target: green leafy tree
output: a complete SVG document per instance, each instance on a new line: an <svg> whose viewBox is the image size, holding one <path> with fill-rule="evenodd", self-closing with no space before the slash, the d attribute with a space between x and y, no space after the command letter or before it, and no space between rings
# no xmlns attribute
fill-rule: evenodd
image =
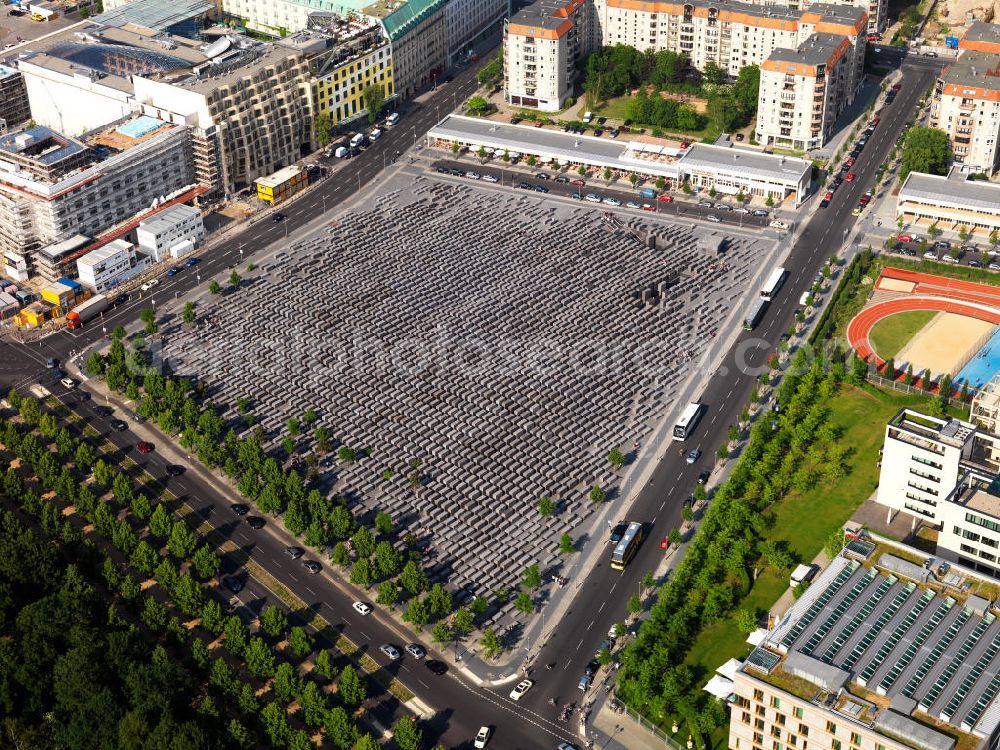
<svg viewBox="0 0 1000 750"><path fill-rule="evenodd" d="M514 606L517 610L527 614L533 613L535 609L535 604L534 600L530 594L524 591L520 591L515 598Z"/></svg>
<svg viewBox="0 0 1000 750"><path fill-rule="evenodd" d="M267 678L275 673L275 660L273 652L264 640L258 637L251 637L247 645L244 657L248 672L252 675L259 678Z"/></svg>
<svg viewBox="0 0 1000 750"><path fill-rule="evenodd" d="M502 644L494 629L489 627L484 630L480 640L480 645L483 651L484 657L491 660L496 658L502 652Z"/></svg>
<svg viewBox="0 0 1000 750"><path fill-rule="evenodd" d="M420 631L423 626L428 622L428 613L427 608L423 600L418 597L413 597L410 601L403 615L403 619L413 625L415 630Z"/></svg>
<svg viewBox="0 0 1000 750"><path fill-rule="evenodd" d="M436 643L443 644L450 642L452 638L452 628L444 621L439 621L434 626L432 630L432 638Z"/></svg>
<svg viewBox="0 0 1000 750"><path fill-rule="evenodd" d="M621 468L625 461L625 457L619 448L615 447L610 450L608 457L608 461L616 470Z"/></svg>
<svg viewBox="0 0 1000 750"><path fill-rule="evenodd" d="M158 329L156 322L155 310L150 308L146 308L141 310L139 315L140 319L145 325L144 329L147 335L152 335L156 333Z"/></svg>
<svg viewBox="0 0 1000 750"><path fill-rule="evenodd" d="M360 747L357 727L345 710L338 706L328 712L324 721L324 736L342 750L348 750L357 742Z"/></svg>
<svg viewBox="0 0 1000 750"><path fill-rule="evenodd" d="M474 617L471 611L464 606L460 606L455 612L453 623L455 633L460 637L470 633L474 628Z"/></svg>
<svg viewBox="0 0 1000 750"><path fill-rule="evenodd" d="M630 614L636 615L642 611L643 607L642 601L638 595L634 594L628 599L627 608Z"/></svg>
<svg viewBox="0 0 1000 750"><path fill-rule="evenodd" d="M374 554L376 543L373 535L366 527L360 527L352 537L354 551L358 556L366 558Z"/></svg>
<svg viewBox="0 0 1000 750"><path fill-rule="evenodd" d="M245 624L237 615L231 615L226 621L224 629L225 641L226 648L235 656L243 656L246 649L249 636L249 631Z"/></svg>
<svg viewBox="0 0 1000 750"><path fill-rule="evenodd" d="M217 635L223 631L225 621L221 605L214 599L210 598L203 604L201 615L201 623L202 627L212 634Z"/></svg>
<svg viewBox="0 0 1000 750"><path fill-rule="evenodd" d="M526 567L522 575L522 585L527 588L532 589L536 589L541 586L542 580L538 565L532 565Z"/></svg>
<svg viewBox="0 0 1000 750"><path fill-rule="evenodd" d="M192 567L197 575L203 580L208 580L218 574L220 567L220 561L218 556L206 545L201 545L197 549L191 559Z"/></svg>
<svg viewBox="0 0 1000 750"><path fill-rule="evenodd" d="M560 552L563 554L571 554L576 551L575 543L572 537L567 533L563 533L560 538L559 545Z"/></svg>
<svg viewBox="0 0 1000 750"><path fill-rule="evenodd" d="M314 119L314 125L317 141L321 147L326 146L333 138L335 131L335 124L331 116L327 113L319 113Z"/></svg>
<svg viewBox="0 0 1000 750"><path fill-rule="evenodd" d="M234 270L231 273L228 279L230 286L237 288L240 286L242 279L240 275Z"/></svg>
<svg viewBox="0 0 1000 750"><path fill-rule="evenodd" d="M145 575L151 574L158 561L159 558L156 552L145 540L141 540L135 548L130 556L130 562L133 567Z"/></svg>
<svg viewBox="0 0 1000 750"><path fill-rule="evenodd" d="M170 537L167 547L175 557L182 560L187 558L194 550L197 543L197 539L194 534L183 520L177 520L172 526Z"/></svg>
<svg viewBox="0 0 1000 750"><path fill-rule="evenodd" d="M362 91L362 101L367 112L368 121L370 125L374 124L379 116L383 107L385 100L385 92L382 83L374 83L365 87Z"/></svg>
<svg viewBox="0 0 1000 750"><path fill-rule="evenodd" d="M195 302L187 302L183 308L182 317L183 322L189 325L194 323L196 319L195 306Z"/></svg>
<svg viewBox="0 0 1000 750"><path fill-rule="evenodd" d="M489 111L490 107L489 103L484 97L476 95L470 98L467 103L467 106L469 113L475 116L483 116Z"/></svg>
<svg viewBox="0 0 1000 750"><path fill-rule="evenodd" d="M715 85L723 83L726 76L725 71L712 61L706 63L703 69L702 74L703 79L708 83Z"/></svg>
<svg viewBox="0 0 1000 750"><path fill-rule="evenodd" d="M429 585L429 580L424 570L415 562L411 560L405 564L399 577L399 581L403 588L413 596L427 589Z"/></svg>
<svg viewBox="0 0 1000 750"><path fill-rule="evenodd" d="M214 279L210 281L208 288L211 295L219 295L222 291L222 286Z"/></svg>
<svg viewBox="0 0 1000 750"><path fill-rule="evenodd" d="M444 618L451 614L453 606L453 601L451 593L444 588L440 583L436 583L431 586L426 598L426 603L429 609L431 616L438 619Z"/></svg>
<svg viewBox="0 0 1000 750"><path fill-rule="evenodd" d="M260 628L264 633L273 638L278 638L284 633L288 625L288 621L286 613L280 608L274 605L268 605L262 612L259 618Z"/></svg>
<svg viewBox="0 0 1000 750"><path fill-rule="evenodd" d="M293 626L289 635L289 646L296 657L300 659L311 653L315 645L315 641L312 635L300 626Z"/></svg>
<svg viewBox="0 0 1000 750"><path fill-rule="evenodd" d="M404 716L397 720L393 728L393 739L396 745L402 750L419 750L423 740L422 730L419 728L414 719L408 716Z"/></svg>
<svg viewBox="0 0 1000 750"><path fill-rule="evenodd" d="M173 523L168 514L164 504L158 503L154 509L148 525L149 532L157 539L165 539L172 533L173 527Z"/></svg>
<svg viewBox="0 0 1000 750"><path fill-rule="evenodd" d="M366 688L357 671L352 665L348 664L343 669L337 682L338 694L346 707L353 708L358 706L366 699Z"/></svg>
<svg viewBox="0 0 1000 750"><path fill-rule="evenodd" d="M602 503L606 498L606 494L600 486L595 484L589 492L589 498L592 503L597 504Z"/></svg>
<svg viewBox="0 0 1000 750"><path fill-rule="evenodd" d="M329 651L325 649L318 652L314 660L313 669L314 673L327 680L333 680L336 676L337 670Z"/></svg>
<svg viewBox="0 0 1000 750"><path fill-rule="evenodd" d="M538 510L541 516L548 518L555 513L556 508L555 504L548 495L543 495L538 502Z"/></svg>
<svg viewBox="0 0 1000 750"><path fill-rule="evenodd" d="M330 558L333 563L341 567L347 566L350 562L350 556L346 545L342 542L337 542L331 551Z"/></svg>
<svg viewBox="0 0 1000 750"><path fill-rule="evenodd" d="M272 746L282 748L287 746L291 733L285 709L276 702L266 704L260 714L260 720L266 734Z"/></svg>
<svg viewBox="0 0 1000 750"><path fill-rule="evenodd" d="M391 515L383 511L379 511L376 515L375 520L375 529L381 534L387 536L393 532L393 524Z"/></svg>
<svg viewBox="0 0 1000 750"><path fill-rule="evenodd" d="M757 628L757 618L752 612L744 608L739 608L734 615L734 622L736 626L741 632L749 634L754 632Z"/></svg>
<svg viewBox="0 0 1000 750"><path fill-rule="evenodd" d="M945 131L930 127L913 127L905 134L899 173L899 180L903 182L911 171L942 175L946 173L951 161L951 151L949 137Z"/></svg>
<svg viewBox="0 0 1000 750"><path fill-rule="evenodd" d="M399 598L399 589L395 581L387 580L379 583L376 599L376 603L382 606L390 607L396 604Z"/></svg>
<svg viewBox="0 0 1000 750"><path fill-rule="evenodd" d="M373 579L371 564L368 558L360 558L354 562L351 568L350 581L351 583L362 587L366 589L371 586Z"/></svg>
<svg viewBox="0 0 1000 750"><path fill-rule="evenodd" d="M274 678L271 685L276 698L283 704L289 704L298 694L302 688L302 681L292 665L287 662L281 662L274 670ZM253 647L253 641L251 641L251 650ZM250 655L250 650L248 650L248 658Z"/></svg>

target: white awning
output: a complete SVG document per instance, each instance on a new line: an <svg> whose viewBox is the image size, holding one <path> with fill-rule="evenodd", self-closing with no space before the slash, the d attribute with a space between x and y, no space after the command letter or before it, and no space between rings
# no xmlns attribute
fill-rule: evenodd
<svg viewBox="0 0 1000 750"><path fill-rule="evenodd" d="M717 674L709 680L704 689L706 691L722 700L726 700L733 692L734 682Z"/></svg>

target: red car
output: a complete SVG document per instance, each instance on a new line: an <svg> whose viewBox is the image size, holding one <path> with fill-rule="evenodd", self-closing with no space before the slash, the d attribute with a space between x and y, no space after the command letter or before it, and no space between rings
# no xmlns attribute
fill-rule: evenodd
<svg viewBox="0 0 1000 750"><path fill-rule="evenodd" d="M896 239L901 242L905 242L908 243L913 241L913 236L906 234L899 234Z"/></svg>
<svg viewBox="0 0 1000 750"><path fill-rule="evenodd" d="M828 190L824 197L824 199L828 201L833 199L833 192Z"/></svg>
<svg viewBox="0 0 1000 750"><path fill-rule="evenodd" d="M893 85L892 88L893 91L900 91L902 87L901 83L896 83L898 84Z"/></svg>
<svg viewBox="0 0 1000 750"><path fill-rule="evenodd" d="M687 149L691 146L690 142L685 141L680 143L680 149Z"/></svg>
<svg viewBox="0 0 1000 750"><path fill-rule="evenodd" d="M655 207L652 205L647 203L643 203L645 204L642 204L642 210L647 211L651 211L651 212L655 210Z"/></svg>
<svg viewBox="0 0 1000 750"><path fill-rule="evenodd" d="M849 158L845 161L848 167L852 167L856 161L855 157L847 157Z"/></svg>
<svg viewBox="0 0 1000 750"><path fill-rule="evenodd" d="M668 203L673 201L673 197L671 195L667 194L660 194L662 195L658 196L658 200L664 202Z"/></svg>
<svg viewBox="0 0 1000 750"><path fill-rule="evenodd" d="M661 539L660 547L661 549L666 550L669 546L669 541L667 536L664 536L662 540Z"/></svg>
<svg viewBox="0 0 1000 750"><path fill-rule="evenodd" d="M143 441L139 441L136 445L136 449L140 452L146 454L150 453L153 449L153 444Z"/></svg>
<svg viewBox="0 0 1000 750"><path fill-rule="evenodd" d="M872 117L871 124L873 125L877 125L880 121L880 116L876 115Z"/></svg>
<svg viewBox="0 0 1000 750"><path fill-rule="evenodd" d="M585 186L585 181L582 179L576 178L570 180L570 184L581 186Z"/></svg>
<svg viewBox="0 0 1000 750"><path fill-rule="evenodd" d="M856 176L854 172L848 172L848 173L844 179L848 182L853 182Z"/></svg>

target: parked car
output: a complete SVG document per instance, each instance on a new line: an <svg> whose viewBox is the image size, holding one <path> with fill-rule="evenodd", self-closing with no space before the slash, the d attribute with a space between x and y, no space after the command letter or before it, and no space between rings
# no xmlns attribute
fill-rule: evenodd
<svg viewBox="0 0 1000 750"><path fill-rule="evenodd" d="M244 586L240 580L234 576L230 575L225 575L222 579L223 585L233 593L239 593Z"/></svg>
<svg viewBox="0 0 1000 750"><path fill-rule="evenodd" d="M700 448L696 447L689 452L686 457L686 463L693 464L700 458L701 452Z"/></svg>
<svg viewBox="0 0 1000 750"><path fill-rule="evenodd" d="M434 674L439 676L443 675L447 672L448 668L446 664L437 660L429 660L425 662L425 667Z"/></svg>
<svg viewBox="0 0 1000 750"><path fill-rule="evenodd" d="M286 217L283 213L279 212L273 214L271 218L272 218L272 222L277 223L284 221Z"/></svg>
<svg viewBox="0 0 1000 750"><path fill-rule="evenodd" d="M665 193L658 196L657 199L658 201L668 203L672 202L674 200L672 196Z"/></svg>
<svg viewBox="0 0 1000 750"><path fill-rule="evenodd" d="M167 464L165 468L167 475L171 477L176 477L182 475L185 471L185 467L175 464Z"/></svg>
<svg viewBox="0 0 1000 750"><path fill-rule="evenodd" d="M853 172L848 172L846 176L845 175L845 180L848 182L852 182L855 180L856 176L857 175Z"/></svg>
<svg viewBox="0 0 1000 750"><path fill-rule="evenodd" d="M621 522L614 526L611 531L609 537L609 541L613 544L617 544L623 537L627 528L627 523Z"/></svg>
<svg viewBox="0 0 1000 750"><path fill-rule="evenodd" d="M924 258L928 260L934 260L934 261L938 260L937 252L932 251L928 251L923 254Z"/></svg>
<svg viewBox="0 0 1000 750"><path fill-rule="evenodd" d="M304 549L298 546L289 546L285 548L285 554L292 559L297 559L301 557L304 553Z"/></svg>
<svg viewBox="0 0 1000 750"><path fill-rule="evenodd" d="M421 644L411 643L405 646L406 652L416 659L421 659L425 657L427 652Z"/></svg>
<svg viewBox="0 0 1000 750"><path fill-rule="evenodd" d="M184 265L189 268L192 267L200 262L200 257L191 257L186 260Z"/></svg>
<svg viewBox="0 0 1000 750"><path fill-rule="evenodd" d="M179 273L184 269L180 266L172 266L166 273L166 277L171 277Z"/></svg>
<svg viewBox="0 0 1000 750"><path fill-rule="evenodd" d="M321 571L322 567L319 563L315 561L310 560L302 563L302 567L307 570L311 574L316 574Z"/></svg>
<svg viewBox="0 0 1000 750"><path fill-rule="evenodd" d="M364 616L370 614L372 610L371 606L364 602L359 601L355 601L352 605L353 609L360 614Z"/></svg>
<svg viewBox="0 0 1000 750"><path fill-rule="evenodd" d="M944 250L951 250L951 243L946 241L936 241L933 245L933 249Z"/></svg>
<svg viewBox="0 0 1000 750"><path fill-rule="evenodd" d="M144 292L148 291L160 283L158 279L151 279L141 285L140 289Z"/></svg>
<svg viewBox="0 0 1000 750"><path fill-rule="evenodd" d="M236 515L241 516L246 515L250 509L249 505L242 503L231 504L231 509Z"/></svg>
<svg viewBox="0 0 1000 750"><path fill-rule="evenodd" d="M254 516L248 516L246 520L247 524L254 530L258 530L264 527L266 523L264 519L260 517Z"/></svg>
<svg viewBox="0 0 1000 750"><path fill-rule="evenodd" d="M720 223L721 219L716 215L714 214L710 214L705 217L707 221L709 221L715 223Z"/></svg>
<svg viewBox="0 0 1000 750"><path fill-rule="evenodd" d="M140 441L136 443L136 448L140 453L147 454L151 453L153 450L153 446L151 443L144 441Z"/></svg>
<svg viewBox="0 0 1000 750"><path fill-rule="evenodd" d="M601 203L602 201L601 197L593 193L589 193L584 196L584 199L587 201L597 203Z"/></svg>
<svg viewBox="0 0 1000 750"><path fill-rule="evenodd" d="M604 197L602 202L607 205L620 206L622 205L621 201L613 197L608 196Z"/></svg>
<svg viewBox="0 0 1000 750"><path fill-rule="evenodd" d="M72 378L68 377L65 377L60 380L60 382L63 386L67 388L73 388L76 384Z"/></svg>
<svg viewBox="0 0 1000 750"><path fill-rule="evenodd" d="M896 238L898 242L907 242L905 243L913 242L913 236L908 234L898 234Z"/></svg>
<svg viewBox="0 0 1000 750"><path fill-rule="evenodd" d="M592 683L593 679L592 675L588 674L583 674L580 678L578 682L578 689L585 692L587 691Z"/></svg>

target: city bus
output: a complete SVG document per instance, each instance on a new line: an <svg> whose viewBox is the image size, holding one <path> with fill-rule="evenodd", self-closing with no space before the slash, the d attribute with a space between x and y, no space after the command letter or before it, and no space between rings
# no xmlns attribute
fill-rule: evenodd
<svg viewBox="0 0 1000 750"><path fill-rule="evenodd" d="M772 273L763 287L760 292L760 297L764 300L771 301L774 295L780 288L785 278L786 273L784 268L777 268Z"/></svg>
<svg viewBox="0 0 1000 750"><path fill-rule="evenodd" d="M754 302L747 316L744 321L744 329L748 331L753 330L760 321L768 305L767 300L757 298Z"/></svg>
<svg viewBox="0 0 1000 750"><path fill-rule="evenodd" d="M673 432L673 439L682 441L686 439L699 420L703 410L703 405L697 402L691 402L687 406L675 425Z"/></svg>
<svg viewBox="0 0 1000 750"><path fill-rule="evenodd" d="M624 535L615 547L612 555L611 568L618 570L623 570L634 555L642 541L643 535L643 525L639 522L630 522Z"/></svg>

